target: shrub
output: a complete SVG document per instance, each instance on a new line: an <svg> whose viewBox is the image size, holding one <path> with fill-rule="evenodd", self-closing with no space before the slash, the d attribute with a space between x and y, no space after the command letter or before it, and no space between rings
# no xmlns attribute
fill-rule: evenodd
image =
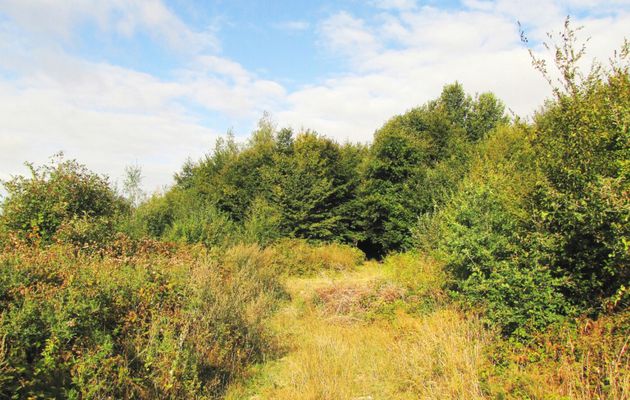
<svg viewBox="0 0 630 400"><path fill-rule="evenodd" d="M273 349L273 341L263 324L282 294L272 251L250 246L235 247L223 254L211 254L199 247L184 247L173 252L140 251L130 256L74 254L67 245L55 245L43 250L18 244L0 254L0 397L41 398L215 398L231 379L239 375L248 364L260 360Z"/></svg>
<svg viewBox="0 0 630 400"><path fill-rule="evenodd" d="M599 312L605 309L623 309L628 300L626 284L630 278L630 263L628 247L630 210L627 161L629 157L628 112L630 105L630 46L627 42L620 54L620 60L609 70L596 65L587 76L579 72L577 64L585 51L575 49L575 31L571 30L567 21L562 44L555 47L556 65L561 73L560 86L555 86L547 73L544 61L533 60L552 84L554 97L537 116L531 129L517 124L511 128L498 129L479 145L470 172L446 205L433 216L422 216L418 235L421 245L443 262L450 278L449 287L469 304L482 304L491 323L499 324L505 334L523 339L568 315L578 312Z"/></svg>
<svg viewBox="0 0 630 400"><path fill-rule="evenodd" d="M239 228L227 215L219 211L214 207L210 205L200 205L200 208L195 210L179 210L178 216L174 220L172 224L163 234L163 239L189 244L200 243L210 248L225 246L235 242L240 233Z"/></svg>
<svg viewBox="0 0 630 400"><path fill-rule="evenodd" d="M256 198L248 211L247 216L244 222L243 227L242 239L246 242L251 243L256 243L262 246L268 246L281 236L280 227L281 215L279 211L262 198Z"/></svg>
<svg viewBox="0 0 630 400"><path fill-rule="evenodd" d="M92 248L105 247L114 236L114 227L111 218L103 217L91 217L84 215L80 217L74 216L70 219L63 222L57 230L54 236L54 240L63 243L73 244L75 247Z"/></svg>
<svg viewBox="0 0 630 400"><path fill-rule="evenodd" d="M7 230L14 232L23 238L33 241L40 240L44 243L50 243L60 227L65 224L74 224L79 218L91 219L92 223L109 221L125 210L127 206L124 200L113 191L108 182L107 178L93 173L84 166L73 160L63 160L60 156L48 165L37 167L27 163L31 173L30 177L18 176L4 183L7 195L2 204L2 212L0 223Z"/></svg>
<svg viewBox="0 0 630 400"><path fill-rule="evenodd" d="M171 225L174 218L174 206L172 201L168 197L155 194L146 202L141 204L135 211L129 226L132 236L137 237L148 236L154 238L160 238Z"/></svg>
<svg viewBox="0 0 630 400"><path fill-rule="evenodd" d="M412 251L412 252L392 254L387 257L383 260L383 267L393 279L394 281L403 285L412 293L417 297L434 302L444 298L443 288L445 284L445 275L441 264L425 255Z"/></svg>
<svg viewBox="0 0 630 400"><path fill-rule="evenodd" d="M535 339L526 345L516 346L512 343L504 341L497 341L488 349L492 363L480 373L484 378L484 390L488 397L510 399L537 398L548 398L589 400L594 399L626 399L630 391L630 354L627 349L630 332L630 314L626 311L615 315L602 317L595 320L585 318L551 327L535 335Z"/></svg>
<svg viewBox="0 0 630 400"><path fill-rule="evenodd" d="M148 236L152 238L187 244L200 243L209 248L229 246L240 241L243 235L241 226L233 221L226 213L220 211L214 205L204 202L193 191L176 188L164 194L156 194L138 207L123 228L124 232L137 239Z"/></svg>
<svg viewBox="0 0 630 400"><path fill-rule="evenodd" d="M540 154L540 164L545 175L532 196L532 214L536 221L539 235L555 239L548 250L553 260L554 273L567 281L566 292L574 302L585 308L601 309L605 299L614 295L630 280L630 255L628 241L630 234L630 186L628 162L630 158L630 134L628 130L630 102L630 65L607 76L596 76L567 94L562 94L537 117L535 143Z"/></svg>
<svg viewBox="0 0 630 400"><path fill-rule="evenodd" d="M530 216L528 212L528 199L540 175L536 168L534 155L525 129L520 127L498 129L478 149L478 155L473 162L470 173L444 208L430 218L426 218L417 233L420 246L426 249L443 264L447 274L447 289L470 306L484 309L487 321L500 327L504 334L522 339L552 323L562 320L572 309L562 294L563 280L553 274L546 256L546 240L532 240Z"/></svg>

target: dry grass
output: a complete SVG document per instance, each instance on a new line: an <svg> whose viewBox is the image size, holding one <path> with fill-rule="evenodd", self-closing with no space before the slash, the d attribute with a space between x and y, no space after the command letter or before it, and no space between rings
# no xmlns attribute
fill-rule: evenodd
<svg viewBox="0 0 630 400"><path fill-rule="evenodd" d="M440 287L443 279L438 265L413 254L390 256L383 264L367 263L353 271L322 271L316 276L289 279L286 287L293 300L273 317L271 324L284 348L284 356L259 365L251 371L249 380L231 385L226 399L328 400L427 399L485 399L630 400L630 344L628 340L630 313L624 313L594 321L582 321L580 330L570 324L543 334L529 346L514 344L485 329L478 319L446 303ZM414 297L430 299L432 306L414 313L406 313ZM382 304L393 304L393 315L380 315Z"/></svg>
<svg viewBox="0 0 630 400"><path fill-rule="evenodd" d="M373 295L378 297L389 291L378 292L388 285L373 285L383 277L384 271L375 265L370 265L357 272L306 279L295 279L289 282L289 289L294 298L293 302L275 317L274 324L284 335L290 349L284 358L267 364L246 386L233 387L227 399L413 399L472 399L483 398L477 374L483 360L484 332L478 321L466 318L454 309L442 309L421 317L413 317L400 310L393 320L379 319L370 323L357 319L354 324L338 318L330 318L331 304L338 304L339 297L350 298L369 296L369 290L376 290ZM329 293L330 304L318 304L312 301L323 293Z"/></svg>
<svg viewBox="0 0 630 400"><path fill-rule="evenodd" d="M620 400L630 400L630 310L613 316L605 316L596 321L586 319L579 322L577 327L567 324L540 335L538 339L528 346L515 347L499 341L491 354L505 367L491 370L488 378L489 392L507 399L529 398L533 399Z"/></svg>
<svg viewBox="0 0 630 400"><path fill-rule="evenodd" d="M289 275L311 275L323 271L352 271L362 264L365 259L365 255L358 249L347 245L337 244L333 243L329 244L311 244L303 240L295 239L284 239L272 246L278 255L278 260Z"/></svg>
<svg viewBox="0 0 630 400"><path fill-rule="evenodd" d="M395 323L383 321L367 325L344 325L328 323L311 314L302 320L296 336L300 341L300 347L282 360L282 367L271 373L272 386L260 390L260 398L275 399L352 399L360 397L378 399L469 399L482 398L477 375L482 350L480 329L453 311L442 310L422 319L416 319L402 314Z"/></svg>

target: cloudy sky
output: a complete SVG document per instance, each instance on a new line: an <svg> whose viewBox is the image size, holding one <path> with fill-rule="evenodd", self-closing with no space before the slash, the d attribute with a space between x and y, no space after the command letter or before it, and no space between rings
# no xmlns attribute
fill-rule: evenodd
<svg viewBox="0 0 630 400"><path fill-rule="evenodd" d="M522 23L536 51L547 31L559 31L567 14L584 27L582 34L590 37L589 54L605 61L630 33L630 0L527 0L446 0L322 0L0 0L0 180L25 171L23 161L41 163L58 150L119 182L126 165L137 164L143 168L145 188L150 191L167 184L187 157L197 158L211 150L216 138L232 128L238 138L245 138L265 110L271 113L278 125L309 128L336 139L367 142L386 119L437 96L444 84L459 80L470 93L492 90L518 115L529 116L550 93L545 81L532 69L527 51L520 42L517 21Z"/></svg>

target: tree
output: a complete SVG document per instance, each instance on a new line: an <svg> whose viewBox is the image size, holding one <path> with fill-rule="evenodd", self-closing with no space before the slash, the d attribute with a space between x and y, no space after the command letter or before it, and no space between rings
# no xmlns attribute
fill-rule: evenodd
<svg viewBox="0 0 630 400"><path fill-rule="evenodd" d="M348 240L353 236L349 227L350 223L348 216L344 214L344 207L354 196L353 188L356 184L356 171L348 170L355 166L351 163L344 166L342 152L340 146L332 140L324 138L312 132L306 132L297 136L288 152L274 154L274 166L266 169L264 176L269 188L268 196L270 204L280 211L282 216L280 224L282 232L288 236L311 239L328 240Z"/></svg>
<svg viewBox="0 0 630 400"><path fill-rule="evenodd" d="M502 101L497 98L491 91L478 95L472 104L466 124L467 135L472 142L477 142L487 137L489 133L498 126L502 124L506 124L510 121L505 115L505 107Z"/></svg>
<svg viewBox="0 0 630 400"><path fill-rule="evenodd" d="M491 94L483 94L474 100L464 92L462 85L457 83L445 86L439 98L391 119L377 132L366 163L361 191L366 239L361 243L362 249L371 256L381 256L389 252L407 248L412 245L411 230L423 215L432 211L448 198L459 182L467 173L472 145L504 120L502 104Z"/></svg>
<svg viewBox="0 0 630 400"><path fill-rule="evenodd" d="M133 207L137 207L144 199L145 195L142 189L142 172L141 168L137 165L129 165L125 167L125 178L123 182L123 192L129 202Z"/></svg>

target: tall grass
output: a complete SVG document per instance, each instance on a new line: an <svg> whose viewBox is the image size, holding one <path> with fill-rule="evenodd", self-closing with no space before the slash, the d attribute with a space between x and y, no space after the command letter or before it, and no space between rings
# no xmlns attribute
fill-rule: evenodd
<svg viewBox="0 0 630 400"><path fill-rule="evenodd" d="M310 275L324 270L331 271L349 271L354 269L360 265L365 259L364 253L359 249L346 245L334 243L324 244L311 244L305 240L293 239L284 239L276 243L272 246L278 254L278 259L285 271L292 275Z"/></svg>
<svg viewBox="0 0 630 400"><path fill-rule="evenodd" d="M572 399L581 400L602 399L619 400L630 399L630 313L626 311L616 315L602 317L597 320L582 319L572 324L567 323L539 334L532 342L525 346L516 346L512 343L496 340L488 353L493 362L490 370L482 371L487 377L487 390L490 395L507 399L531 398L536 399Z"/></svg>
<svg viewBox="0 0 630 400"><path fill-rule="evenodd" d="M282 360L283 366L276 371L269 371L274 386L261 389L259 397L267 399L349 399L363 398L384 399L465 399L483 398L477 372L483 359L481 354L484 331L476 321L468 321L454 311L443 310L420 319L402 315L393 322L381 321L366 325L329 324L314 315L306 316L293 334L299 338L299 348Z"/></svg>
<svg viewBox="0 0 630 400"><path fill-rule="evenodd" d="M246 385L234 385L228 393L227 399L255 398L260 399L472 399L484 398L478 372L487 360L482 353L490 337L477 319L467 317L454 308L444 308L420 315L410 315L401 306L393 318L338 318L350 312L370 314L370 307L379 307L383 304L373 299L386 297L382 289L396 285L380 265L370 263L354 272L343 272L333 275L292 279L287 284L294 301L273 318L273 325L285 344L287 353L283 358L266 363ZM340 300L347 300L357 307L337 307Z"/></svg>

